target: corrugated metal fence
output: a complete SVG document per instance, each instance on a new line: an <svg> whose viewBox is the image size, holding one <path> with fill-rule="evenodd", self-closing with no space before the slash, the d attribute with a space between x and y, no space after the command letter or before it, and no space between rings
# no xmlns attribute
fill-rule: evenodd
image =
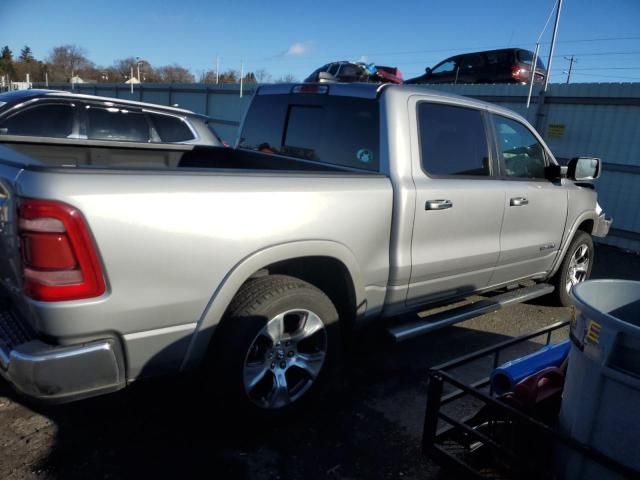
<svg viewBox="0 0 640 480"><path fill-rule="evenodd" d="M518 85L432 85L431 88L473 97L505 106L525 116L541 133L557 157L565 160L579 155L600 157L605 163L604 173L597 183L600 204L614 217L614 228L605 243L640 252L640 83L623 84L552 84L545 96L533 96L530 108L526 109L527 87ZM135 85L133 95L129 86L121 84L76 84L74 88L77 92L130 99L166 105L175 105L205 114L212 118L220 135L230 143L234 141L240 121L255 87L244 88L241 99L238 85L169 85L149 84ZM50 88L70 90L70 84L50 85Z"/></svg>

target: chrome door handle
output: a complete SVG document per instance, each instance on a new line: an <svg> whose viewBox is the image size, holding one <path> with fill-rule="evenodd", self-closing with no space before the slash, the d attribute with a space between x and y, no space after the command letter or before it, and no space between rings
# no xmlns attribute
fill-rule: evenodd
<svg viewBox="0 0 640 480"><path fill-rule="evenodd" d="M528 205L528 203L529 203L527 199L523 197L515 197L510 199L510 206L521 206Z"/></svg>
<svg viewBox="0 0 640 480"><path fill-rule="evenodd" d="M452 203L450 200L440 199L438 200L430 200L426 201L425 208L425 210L442 210L450 208L454 205Z"/></svg>

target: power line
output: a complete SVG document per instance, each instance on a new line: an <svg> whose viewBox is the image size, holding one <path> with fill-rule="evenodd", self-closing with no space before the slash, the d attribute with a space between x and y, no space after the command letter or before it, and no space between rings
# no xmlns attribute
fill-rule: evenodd
<svg viewBox="0 0 640 480"><path fill-rule="evenodd" d="M409 55L425 53L439 53L444 52L467 51L475 50L476 51L506 48L514 48L508 45L501 44L499 45L492 45L461 47L456 47L432 49L409 50L403 51L369 52L362 52L337 55L318 55L305 57L305 59L325 59L350 58L362 56L389 55ZM629 37L608 37L557 41L558 44L573 43L611 41L624 40L640 40L640 36L631 36ZM291 61L298 61L303 59L287 57L282 55L274 57L274 56L251 59L252 62L268 62ZM541 44L548 44L551 42L541 42ZM640 52L628 52L631 53L640 53ZM578 56L584 54L574 54ZM562 54L566 56L570 54Z"/></svg>

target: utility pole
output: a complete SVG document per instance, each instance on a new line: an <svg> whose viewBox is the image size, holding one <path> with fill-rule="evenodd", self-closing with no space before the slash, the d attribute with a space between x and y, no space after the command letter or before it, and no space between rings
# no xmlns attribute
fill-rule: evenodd
<svg viewBox="0 0 640 480"><path fill-rule="evenodd" d="M535 74L538 60L540 43L539 44L539 40L536 44L531 70L529 89L527 99L526 108L528 109L530 106L530 102L532 94L533 85L535 80Z"/></svg>
<svg viewBox="0 0 640 480"><path fill-rule="evenodd" d="M573 64L576 62L577 62L574 55L573 54L570 58L568 57L563 57L567 60L569 60L570 64L569 69L567 73L567 79L566 83L569 84L571 76Z"/></svg>
<svg viewBox="0 0 640 480"><path fill-rule="evenodd" d="M130 92L133 96L134 91L133 80L133 68L131 65L130 70Z"/></svg>
<svg viewBox="0 0 640 480"><path fill-rule="evenodd" d="M243 96L243 75L244 77L243 68L243 62L241 62L240 82L240 98L244 97Z"/></svg>
<svg viewBox="0 0 640 480"><path fill-rule="evenodd" d="M563 0L558 0L558 4L556 13L556 17L553 31L551 45L549 54L549 58L547 64L547 74L545 78L545 82L543 91L546 92L547 91L552 68L552 64L553 56L555 49L556 40L558 27L559 25L561 11Z"/></svg>
<svg viewBox="0 0 640 480"><path fill-rule="evenodd" d="M220 83L219 82L219 57L217 54L216 59L216 84Z"/></svg>

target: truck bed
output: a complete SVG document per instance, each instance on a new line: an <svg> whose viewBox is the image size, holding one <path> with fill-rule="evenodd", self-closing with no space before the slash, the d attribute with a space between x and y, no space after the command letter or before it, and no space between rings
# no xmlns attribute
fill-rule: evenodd
<svg viewBox="0 0 640 480"><path fill-rule="evenodd" d="M268 171L279 170L327 172L354 172L375 175L375 172L351 169L324 163L272 154L230 148L187 145L161 145L153 144L133 146L124 142L110 142L79 140L72 145L67 141L58 141L48 138L46 142L29 142L13 137L0 143L0 159L21 165L28 168L49 168L53 167L103 169L145 169L158 170L191 168L197 169L264 170Z"/></svg>

